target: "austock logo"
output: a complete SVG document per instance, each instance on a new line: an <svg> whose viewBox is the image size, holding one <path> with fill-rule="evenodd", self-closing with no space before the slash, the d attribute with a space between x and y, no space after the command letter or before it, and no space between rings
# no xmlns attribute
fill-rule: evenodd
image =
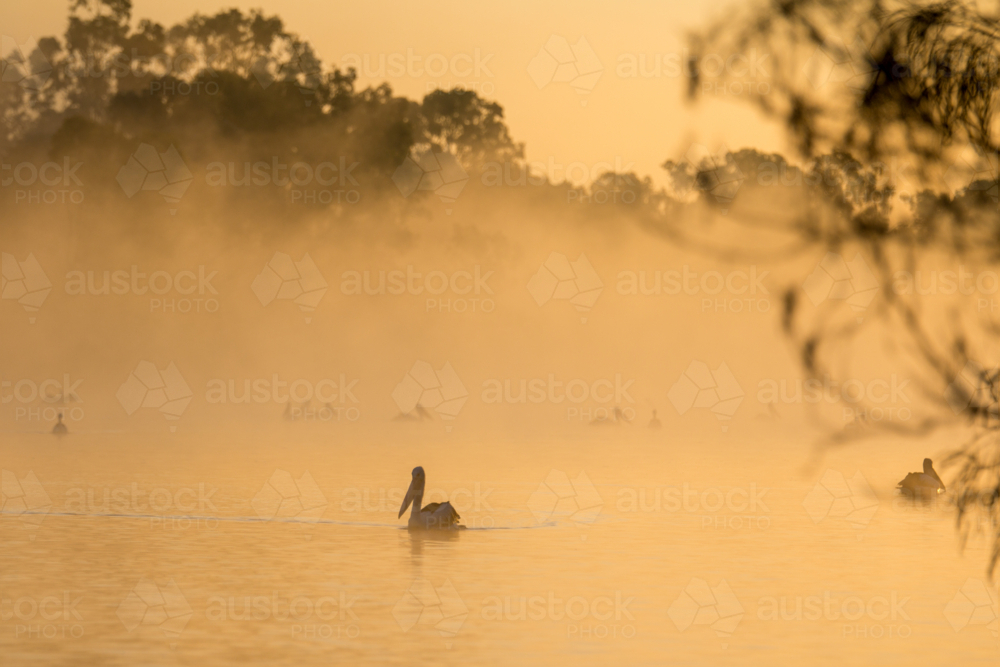
<svg viewBox="0 0 1000 667"><path fill-rule="evenodd" d="M581 96L593 91L603 72L603 65L585 37L581 36L576 43L571 45L567 39L558 35L551 35L528 65L528 74L540 90L552 83L567 83ZM586 106L587 100L581 98L581 106Z"/></svg>
<svg viewBox="0 0 1000 667"><path fill-rule="evenodd" d="M323 77L321 64L305 40L303 44L298 45L293 48L289 61L280 66L276 72L269 68L266 59L260 59L252 65L251 71L263 89L267 89L280 78L290 78L294 80L300 92L304 97L304 106L310 107L316 90L322 83Z"/></svg>
<svg viewBox="0 0 1000 667"><path fill-rule="evenodd" d="M856 37L849 45L846 41L832 39L817 47L812 55L805 63L804 72L809 82L817 90L831 84L840 84L856 92L865 91L879 71L869 47L860 37Z"/></svg>
<svg viewBox="0 0 1000 667"><path fill-rule="evenodd" d="M969 360L945 391L945 400L956 415L967 411L971 414L981 414L988 417L995 417L998 413L998 384L1000 384L1000 366L985 367L977 362Z"/></svg>
<svg viewBox="0 0 1000 667"><path fill-rule="evenodd" d="M29 254L23 262L17 260L13 254L3 253L0 257L0 271L2 275L0 282L0 298L7 300L15 300L22 306L29 315L29 323L34 324L36 320L34 314L38 312L51 291L52 285L42 268L33 254Z"/></svg>
<svg viewBox="0 0 1000 667"><path fill-rule="evenodd" d="M361 164L356 161L348 164L346 156L340 156L338 162L326 161L315 163L299 161L287 165L277 156L272 156L270 162L261 160L240 163L232 161L226 162L217 161L207 164L205 182L209 187L261 187L274 186L289 193L291 204L358 204L361 199L360 185L351 173Z"/></svg>
<svg viewBox="0 0 1000 667"><path fill-rule="evenodd" d="M487 64L496 54L490 53L484 55L478 47L470 53L457 53L449 57L439 53L426 54L416 53L413 48L408 48L404 52L370 54L348 53L341 56L339 66L344 72L353 67L363 78L372 79L400 78L404 77L419 78L428 77L438 79L449 76L465 79L472 77L478 80L496 77ZM493 84L486 81L482 87L483 94L493 95ZM434 88L443 88L444 82L434 84ZM469 90L467 83L456 87Z"/></svg>
<svg viewBox="0 0 1000 667"><path fill-rule="evenodd" d="M250 504L261 519L267 521L292 521L303 524L314 524L320 520L328 504L327 500L309 472L305 471L297 481L288 471L277 469L253 498ZM307 539L312 536L306 534Z"/></svg>
<svg viewBox="0 0 1000 667"><path fill-rule="evenodd" d="M452 639L457 635L469 614L468 608L450 580L446 579L440 586L434 586L432 582L425 579L416 579L393 608L392 614L403 632L408 632L418 625L428 625L434 628L443 638ZM453 644L449 641L445 645L450 649Z"/></svg>
<svg viewBox="0 0 1000 667"><path fill-rule="evenodd" d="M969 578L946 606L944 612L946 618L955 631L959 632L970 626L985 626L995 638L1000 637L1000 594L996 586L989 587L982 581Z"/></svg>
<svg viewBox="0 0 1000 667"><path fill-rule="evenodd" d="M703 362L693 360L684 373L671 387L668 393L668 398L679 414L683 415L692 408L708 408L719 420L723 433L728 431L730 421L746 395L729 368L723 361L716 370L712 370Z"/></svg>
<svg viewBox="0 0 1000 667"><path fill-rule="evenodd" d="M455 202L469 180L469 176L452 152L428 150L408 158L394 172L392 178L403 197L407 198L417 191L433 191L445 205L447 215L452 213L451 205Z"/></svg>
<svg viewBox="0 0 1000 667"><path fill-rule="evenodd" d="M64 156L61 164L52 160L41 162L24 161L12 164L0 161L0 187L14 189L14 204L83 204L85 197L82 182L77 173L84 163L80 162L71 163L69 156Z"/></svg>
<svg viewBox="0 0 1000 667"><path fill-rule="evenodd" d="M673 601L667 613L679 631L683 632L695 625L707 625L723 640L722 649L728 648L728 640L736 630L744 615L744 608L724 578L715 587L711 587L705 579L693 578L681 594Z"/></svg>
<svg viewBox="0 0 1000 667"><path fill-rule="evenodd" d="M157 191L169 205L176 206L186 192L194 177L174 146L170 145L166 152L160 153L153 145L142 143L119 172L116 179L129 200L141 191ZM169 210L172 215L178 210L174 207Z"/></svg>
<svg viewBox="0 0 1000 667"><path fill-rule="evenodd" d="M878 509L879 501L864 476L858 470L852 478L848 479L839 471L827 469L820 481L804 499L803 505L815 525L829 518L842 519L860 531L868 526ZM863 538L859 532L858 539Z"/></svg>
<svg viewBox="0 0 1000 667"><path fill-rule="evenodd" d="M571 480L565 472L558 470L551 470L545 479L531 495L528 500L528 507L538 523L543 524L553 520L566 517L580 527L591 524L597 520L604 505L603 499L590 479L584 471L580 471L576 478Z"/></svg>
<svg viewBox="0 0 1000 667"><path fill-rule="evenodd" d="M409 419L423 419L429 416L428 409L434 410L441 419L451 421L456 418L470 395L450 363L445 363L440 370L435 370L429 362L417 361L392 392L392 396L403 417Z"/></svg>
<svg viewBox="0 0 1000 667"><path fill-rule="evenodd" d="M581 315L581 323L587 323L587 315L593 307L603 291L604 284L585 255L581 254L575 261L570 262L566 255L553 251L528 282L527 288L537 305L542 306L551 300L567 300Z"/></svg>
<svg viewBox="0 0 1000 667"><path fill-rule="evenodd" d="M5 35L0 38L0 80L4 83L15 83L25 90L38 91L42 89L52 72L52 66L40 49L38 44L33 38L29 38L25 43L19 44L15 38Z"/></svg>
<svg viewBox="0 0 1000 667"><path fill-rule="evenodd" d="M729 150L724 146L714 153L706 146L699 144L693 144L685 155L686 160L696 169L696 183L700 191L712 198L720 207L723 214L727 213L746 177L734 160Z"/></svg>
<svg viewBox="0 0 1000 667"><path fill-rule="evenodd" d="M193 392L173 362L161 371L151 362L142 360L117 391L116 396L129 417L141 408L156 408L169 421L179 420L193 398ZM175 431L177 427L172 425L169 430Z"/></svg>
<svg viewBox="0 0 1000 667"><path fill-rule="evenodd" d="M803 284L803 291L815 307L827 299L846 301L857 317L859 322L863 321L863 313L875 298L879 288L877 279L860 253L855 254L854 258L848 262L839 254L828 252Z"/></svg>
<svg viewBox="0 0 1000 667"><path fill-rule="evenodd" d="M29 539L33 541L35 537L35 532L41 525L52 505L50 498L34 473L30 471L20 480L12 470L0 470L0 515L17 517L21 519L23 526L30 531Z"/></svg>
<svg viewBox="0 0 1000 667"><path fill-rule="evenodd" d="M277 251L253 282L251 288L263 307L275 300L292 300L305 315L306 324L312 323L312 314L327 291L328 285L312 258L307 252L300 261L293 261L289 255Z"/></svg>
<svg viewBox="0 0 1000 667"><path fill-rule="evenodd" d="M51 377L39 380L26 378L14 379L6 379L0 376L0 405L12 405L15 421L40 421L50 423L64 416L70 421L78 422L85 418L85 409L77 404L84 402L78 391L84 379L73 380L71 374L65 373L61 378Z"/></svg>
<svg viewBox="0 0 1000 667"><path fill-rule="evenodd" d="M148 298L149 312L165 314L219 313L221 303L215 298L219 293L212 283L219 271L208 271L204 265L199 265L196 270L164 271L140 272L138 265L133 264L128 270L71 270L66 274L63 290L67 296L121 296L132 295Z"/></svg>
<svg viewBox="0 0 1000 667"><path fill-rule="evenodd" d="M115 613L129 634L141 627L151 626L159 629L170 643L170 648L175 648L177 641L193 615L193 611L183 593L172 578L162 588L153 580L145 577L140 579L119 605Z"/></svg>

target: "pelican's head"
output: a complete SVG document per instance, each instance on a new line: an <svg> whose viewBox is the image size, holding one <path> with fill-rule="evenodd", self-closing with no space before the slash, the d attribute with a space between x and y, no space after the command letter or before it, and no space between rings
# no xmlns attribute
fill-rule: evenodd
<svg viewBox="0 0 1000 667"><path fill-rule="evenodd" d="M425 482L425 474L423 468L419 466L413 469L411 474L412 476L411 483L405 496L397 517L400 518L411 504L416 500L416 507L415 511L419 511L420 498L422 498Z"/></svg>

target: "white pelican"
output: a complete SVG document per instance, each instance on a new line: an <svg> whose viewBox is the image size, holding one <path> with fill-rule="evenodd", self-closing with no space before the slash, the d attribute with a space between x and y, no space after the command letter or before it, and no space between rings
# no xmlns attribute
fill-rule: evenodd
<svg viewBox="0 0 1000 667"><path fill-rule="evenodd" d="M904 479L898 483L898 487L903 495L913 499L928 501L939 493L943 493L946 489L945 485L933 467L933 461L929 458L925 458L923 462L923 473L908 473Z"/></svg>
<svg viewBox="0 0 1000 667"><path fill-rule="evenodd" d="M400 518L409 506L413 505L408 524L408 530L439 529L449 530L465 528L457 523L460 516L449 502L439 503L431 503L421 508L426 479L423 468L419 466L413 469L411 483L401 506L398 516Z"/></svg>

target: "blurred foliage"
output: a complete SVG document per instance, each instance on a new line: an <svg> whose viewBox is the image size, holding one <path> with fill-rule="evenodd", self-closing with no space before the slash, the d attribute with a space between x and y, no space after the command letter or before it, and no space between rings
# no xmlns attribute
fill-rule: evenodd
<svg viewBox="0 0 1000 667"><path fill-rule="evenodd" d="M959 1L915 3L880 0L770 0L744 8L746 15L726 18L696 38L696 59L706 53L737 53L756 48L770 54L769 64L773 63L768 94L757 96L756 102L765 113L783 119L804 155L836 149L847 150L867 160L882 160L889 154L907 151L919 157L918 166L925 167L946 158L943 150L952 140L967 141L985 153L997 151L995 101L1000 89L1000 45L997 41L998 17ZM696 72L689 89L695 95L701 82ZM839 83L848 94L831 94L832 86Z"/></svg>
<svg viewBox="0 0 1000 667"><path fill-rule="evenodd" d="M887 431L920 437L934 428L966 423L973 435L947 459L956 477L951 487L963 537L985 526L994 535L990 572L1000 564L1000 432L996 337L1000 332L1000 322L992 312L973 312L969 295L943 312L940 294L898 288L893 281L924 269L995 267L1000 263L1000 208L998 204L998 101L1000 97L1000 6L974 5L959 1L906 3L881 0L768 0L744 8L745 15L722 20L694 38L697 55L762 49L771 55L770 91L754 101L765 114L782 122L808 165L802 174L810 195L778 224L738 209L729 214L759 233L780 227L790 246L819 258L826 252L849 258L860 252L880 286L864 317L838 318L835 310L803 304L801 283L789 286L784 296L783 325L809 377L839 377L836 371L871 353L874 329L881 333L885 351L917 378L923 406L933 411L909 422L867 423L866 428L835 432L835 444ZM781 161L749 152L733 158L741 170L756 177L757 164ZM693 182L692 170L669 162L666 166L683 188ZM692 96L700 89L697 75L691 82ZM761 184L751 177L751 190Z"/></svg>

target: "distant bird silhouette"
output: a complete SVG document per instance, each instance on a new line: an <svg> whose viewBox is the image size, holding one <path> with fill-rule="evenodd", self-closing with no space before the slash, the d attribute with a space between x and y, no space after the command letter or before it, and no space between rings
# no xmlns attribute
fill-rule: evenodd
<svg viewBox="0 0 1000 667"><path fill-rule="evenodd" d="M620 407L616 406L613 411L613 419L605 416L594 417L588 424L592 426L602 426L606 425L617 426L624 425L628 426L631 425L629 421Z"/></svg>
<svg viewBox="0 0 1000 667"><path fill-rule="evenodd" d="M923 473L909 472L904 479L898 483L898 487L903 495L912 499L927 502L937 495L946 491L946 487L938 474L933 467L933 461L929 458L925 458L923 462Z"/></svg>
<svg viewBox="0 0 1000 667"><path fill-rule="evenodd" d="M775 407L775 402L774 401L766 403L768 409L768 413L758 413L755 417L755 419L762 420L774 420L781 419L780 415L777 411Z"/></svg>
<svg viewBox="0 0 1000 667"><path fill-rule="evenodd" d="M68 434L68 430L67 426L63 422L63 414L59 412L58 419L58 423L54 426L52 430L52 434L59 436Z"/></svg>
<svg viewBox="0 0 1000 667"><path fill-rule="evenodd" d="M427 409L420 405L417 405L411 413L401 413L394 417L392 421L418 421L433 420L434 418L432 414Z"/></svg>
<svg viewBox="0 0 1000 667"><path fill-rule="evenodd" d="M657 410L653 409L652 413L652 417L648 424L648 428L653 429L659 429L663 426L657 416Z"/></svg>

